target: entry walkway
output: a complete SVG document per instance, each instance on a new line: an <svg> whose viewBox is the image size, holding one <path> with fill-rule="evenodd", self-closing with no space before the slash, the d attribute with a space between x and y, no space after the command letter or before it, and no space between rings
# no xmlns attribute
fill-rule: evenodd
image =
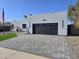
<svg viewBox="0 0 79 59"><path fill-rule="evenodd" d="M47 58L35 55L26 53L21 52L12 50L7 49L3 48L0 48L0 59L50 59L48 58Z"/></svg>

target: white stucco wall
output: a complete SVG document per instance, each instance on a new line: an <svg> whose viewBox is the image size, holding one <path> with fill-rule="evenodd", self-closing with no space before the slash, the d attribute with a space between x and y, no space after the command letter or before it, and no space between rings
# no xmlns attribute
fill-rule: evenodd
<svg viewBox="0 0 79 59"><path fill-rule="evenodd" d="M51 13L38 15L31 16L26 19L29 20L30 24L31 22L30 29L30 33L34 32L32 31L33 29L32 28L32 24L35 24L38 23L36 24L41 23L58 23L58 35L67 35L67 13L65 12L61 12L57 13ZM64 20L64 27L62 29L62 20ZM43 19L46 19L46 21L43 21Z"/></svg>

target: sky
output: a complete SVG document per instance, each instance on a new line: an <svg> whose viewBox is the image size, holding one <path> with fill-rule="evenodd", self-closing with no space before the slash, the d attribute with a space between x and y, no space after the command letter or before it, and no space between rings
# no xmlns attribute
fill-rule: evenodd
<svg viewBox="0 0 79 59"><path fill-rule="evenodd" d="M5 14L5 20L8 21L22 20L24 18L23 15L25 15L34 14L32 15L37 14L50 13L63 11L67 11L68 6L72 4L75 4L76 0L0 0L0 21L1 19L2 15L1 17L2 13L2 8L4 8Z"/></svg>

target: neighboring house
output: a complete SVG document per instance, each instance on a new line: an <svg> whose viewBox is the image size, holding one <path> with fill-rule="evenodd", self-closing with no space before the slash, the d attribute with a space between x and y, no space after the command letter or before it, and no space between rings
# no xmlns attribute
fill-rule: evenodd
<svg viewBox="0 0 79 59"><path fill-rule="evenodd" d="M26 28L27 24L27 20L25 19L26 20L15 21L14 20L12 24L14 24L14 31L17 31L17 29L24 31L26 31L27 26Z"/></svg>
<svg viewBox="0 0 79 59"><path fill-rule="evenodd" d="M3 26L3 23L1 21L0 23L0 32L3 32L4 30L7 31L11 31L13 28L13 24L12 24L9 22L4 23L4 28Z"/></svg>
<svg viewBox="0 0 79 59"><path fill-rule="evenodd" d="M18 30L17 29L17 27L18 27L24 31L26 31L30 33L31 34L44 34L57 35L67 35L67 12L57 12L55 13L50 13L37 15L33 15L27 16L28 17L24 20L18 21L13 22L14 26L14 31Z"/></svg>

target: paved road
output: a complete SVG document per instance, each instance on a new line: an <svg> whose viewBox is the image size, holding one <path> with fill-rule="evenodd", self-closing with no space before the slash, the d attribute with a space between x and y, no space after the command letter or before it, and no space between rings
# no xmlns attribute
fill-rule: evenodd
<svg viewBox="0 0 79 59"><path fill-rule="evenodd" d="M3 41L0 42L0 47L8 48L11 49L20 51L32 53L37 54L39 55L48 57L58 59L70 59L69 53L70 55L69 51L70 52L68 43L67 42L66 37L64 36L60 36L46 35L31 35L21 34L19 35L17 36L19 37L11 39Z"/></svg>

